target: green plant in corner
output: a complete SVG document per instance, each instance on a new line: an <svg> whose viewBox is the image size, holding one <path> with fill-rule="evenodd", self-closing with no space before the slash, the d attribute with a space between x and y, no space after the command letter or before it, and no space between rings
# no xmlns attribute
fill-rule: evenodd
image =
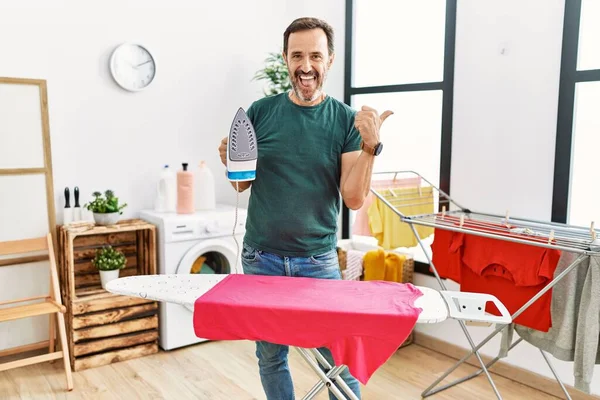
<svg viewBox="0 0 600 400"><path fill-rule="evenodd" d="M119 270L125 268L127 260L123 253L119 250L115 250L112 246L109 245L97 250L95 257L92 261L92 263L98 270L103 271L110 271Z"/></svg>
<svg viewBox="0 0 600 400"><path fill-rule="evenodd" d="M97 191L93 193L94 199L90 202L83 205L91 212L104 214L109 213L113 213L117 212L121 215L123 210L127 205L127 203L119 204L119 198L114 196L114 192L111 190L106 190L103 198L101 193Z"/></svg>
<svg viewBox="0 0 600 400"><path fill-rule="evenodd" d="M279 53L269 53L269 56L265 60L266 66L261 70L257 71L253 79L254 80L266 80L268 83L268 89L263 89L265 96L269 96L287 92L292 88L289 78L289 73L281 52Z"/></svg>

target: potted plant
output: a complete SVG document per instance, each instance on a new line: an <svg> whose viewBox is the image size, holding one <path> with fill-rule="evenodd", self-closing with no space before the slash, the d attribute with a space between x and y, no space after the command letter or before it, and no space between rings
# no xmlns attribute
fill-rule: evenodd
<svg viewBox="0 0 600 400"><path fill-rule="evenodd" d="M93 212L95 222L99 225L113 225L117 223L122 212L122 210L128 205L125 203L119 205L119 199L114 194L113 190L106 190L103 197L100 192L93 192L94 200L93 200L85 205L88 210Z"/></svg>
<svg viewBox="0 0 600 400"><path fill-rule="evenodd" d="M264 94L267 98L269 96L287 92L292 88L289 78L288 68L283 57L281 52L277 53L268 53L269 55L265 60L266 65L263 69L256 72L253 80L266 80L268 83L268 89L263 89Z"/></svg>
<svg viewBox="0 0 600 400"><path fill-rule="evenodd" d="M102 248L97 250L95 257L92 261L92 264L99 270L102 288L104 288L108 282L119 277L119 271L126 266L127 260L123 253L119 250L115 250L112 246L108 245Z"/></svg>

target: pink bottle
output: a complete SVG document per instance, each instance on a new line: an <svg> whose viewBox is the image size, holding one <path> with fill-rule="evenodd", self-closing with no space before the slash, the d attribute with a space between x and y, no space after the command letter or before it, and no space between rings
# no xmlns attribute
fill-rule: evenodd
<svg viewBox="0 0 600 400"><path fill-rule="evenodd" d="M187 170L188 164L186 163L182 163L183 169L177 172L177 214L191 214L195 212L194 195L194 177L192 172Z"/></svg>

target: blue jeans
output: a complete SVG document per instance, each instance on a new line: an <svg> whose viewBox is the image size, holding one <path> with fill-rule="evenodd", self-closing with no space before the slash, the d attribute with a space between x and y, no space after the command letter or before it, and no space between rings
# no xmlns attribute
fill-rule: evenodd
<svg viewBox="0 0 600 400"><path fill-rule="evenodd" d="M342 279L336 249L323 254L309 257L285 257L255 249L244 242L241 257L244 274L307 277L327 279ZM294 390L288 363L289 346L263 342L256 342L256 353L262 385L268 400L295 400ZM360 383L344 368L340 376L360 400ZM334 363L330 350L325 348L318 349L332 367ZM335 396L330 392L329 399L336 400Z"/></svg>

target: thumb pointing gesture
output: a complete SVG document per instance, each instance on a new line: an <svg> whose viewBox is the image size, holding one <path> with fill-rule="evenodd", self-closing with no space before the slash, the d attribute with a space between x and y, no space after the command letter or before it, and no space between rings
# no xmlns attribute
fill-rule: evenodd
<svg viewBox="0 0 600 400"><path fill-rule="evenodd" d="M379 143L379 136L380 128L383 123L394 112L387 110L380 115L378 113L375 109L367 106L363 106L360 111L357 112L355 119L355 126L359 132L364 143L369 147L373 147Z"/></svg>
<svg viewBox="0 0 600 400"><path fill-rule="evenodd" d="M393 111L387 110L380 116L380 125L383 124L383 123L389 116L393 114Z"/></svg>

